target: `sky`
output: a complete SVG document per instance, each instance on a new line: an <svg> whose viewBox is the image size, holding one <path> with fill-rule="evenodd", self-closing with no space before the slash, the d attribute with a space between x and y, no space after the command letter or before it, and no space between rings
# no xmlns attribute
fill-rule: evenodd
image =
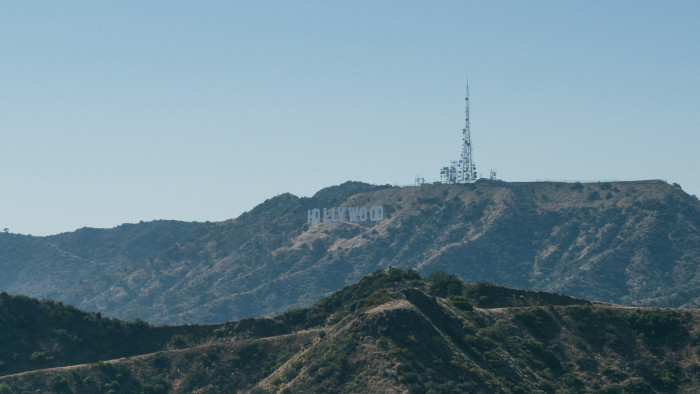
<svg viewBox="0 0 700 394"><path fill-rule="evenodd" d="M125 223L154 220L219 221L237 217L270 197L289 192L301 197L349 180L380 184L410 185L418 175L429 181L439 180L439 169L459 156L464 115L465 83L469 79L473 153L478 172L486 177L493 168L504 181L590 181L660 179L678 183L690 194L700 195L700 2L696 1L366 1L113 1L0 1L0 227L17 234L50 235L86 227L110 228Z"/></svg>

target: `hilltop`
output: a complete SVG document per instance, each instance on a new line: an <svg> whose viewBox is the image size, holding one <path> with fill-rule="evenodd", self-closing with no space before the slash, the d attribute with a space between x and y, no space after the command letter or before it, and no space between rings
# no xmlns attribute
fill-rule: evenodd
<svg viewBox="0 0 700 394"><path fill-rule="evenodd" d="M44 238L0 233L0 291L59 300L87 310L131 320L138 318L159 323L218 322L264 315L271 316L291 308L304 307L376 270L392 267L414 269L424 274L442 269L468 281L488 281L515 288L555 291L588 299L634 306L699 307L700 299L700 202L677 187L661 181L593 183L512 183L483 181L468 185L428 185L402 188L351 182L321 190L312 197L300 198L287 193L270 199L235 219L213 223L190 223L163 221L125 225L112 229L85 229ZM314 208L349 207L383 205L385 218L379 222L307 224L307 211Z"/></svg>
<svg viewBox="0 0 700 394"><path fill-rule="evenodd" d="M119 355L121 343L106 343L101 351L119 358L87 361L64 358L52 368L30 366L14 373L0 372L0 390L68 392L136 392L153 393L176 392L430 392L569 393L684 392L700 386L700 313L696 310L632 308L596 303L559 294L511 289L487 283L466 283L439 270L425 279L416 272L394 269L376 272L304 309L292 310L273 318L250 319L210 326L154 327L140 321L141 329L134 332L132 353ZM25 313L36 316L50 309L49 315L62 315L62 335L92 338L101 336L92 316L55 303L5 296L0 299L0 319L6 327L15 327L0 339L2 348L21 339L29 345L12 357L29 362L39 353L58 361L60 354L80 354L78 342L65 342L16 326L17 304L22 302ZM171 330L157 343L146 345L158 330ZM113 322L126 328L135 323ZM2 352L0 360L8 360L8 353Z"/></svg>

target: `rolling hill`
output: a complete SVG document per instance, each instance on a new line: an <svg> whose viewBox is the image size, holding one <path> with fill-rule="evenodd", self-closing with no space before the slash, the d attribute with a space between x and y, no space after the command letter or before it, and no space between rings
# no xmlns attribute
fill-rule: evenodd
<svg viewBox="0 0 700 394"><path fill-rule="evenodd" d="M292 310L273 318L249 319L217 325L164 327L110 320L109 326L130 335L130 348L124 351L124 341L108 341L102 344L102 356L86 353L80 341L63 341L63 337L80 337L86 342L98 339L105 333L105 324L94 316L56 303L3 295L0 299L0 320L6 333L0 340L0 360L13 371L0 371L0 392L139 392L143 393L216 392L290 393L313 392L406 392L553 393L557 392L638 393L691 392L700 386L700 312L694 310L624 307L587 301L559 294L511 289L487 283L467 283L438 270L425 279L414 271L393 269L377 271L304 309ZM23 314L39 318L47 327L40 332L22 325L18 316ZM10 355L5 349L20 341L24 347ZM22 369L7 362L11 359L24 362Z"/></svg>
<svg viewBox="0 0 700 394"><path fill-rule="evenodd" d="M661 181L594 183L514 183L481 181L470 185L428 185L402 188L351 182L321 190L312 197L300 198L287 193L270 199L235 219L213 223L191 223L163 221L123 225L113 229L86 229L45 237L0 233L0 291L58 300L87 310L129 320L139 318L158 323L212 323L277 313L308 305L378 269L396 268L413 269L425 274L442 269L468 281L488 281L515 288L555 291L587 299L637 306L696 307L700 306L700 202L677 187ZM385 218L378 222L338 222L307 224L309 209L356 206L383 206Z"/></svg>

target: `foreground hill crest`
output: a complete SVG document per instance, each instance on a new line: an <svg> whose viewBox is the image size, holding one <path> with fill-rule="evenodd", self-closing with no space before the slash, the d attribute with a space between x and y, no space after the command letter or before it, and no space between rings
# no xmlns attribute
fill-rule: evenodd
<svg viewBox="0 0 700 394"><path fill-rule="evenodd" d="M142 322L128 323L104 319L57 304L4 295L0 300L0 325L9 331L0 340L1 349L12 347L13 355L0 353L6 372L0 371L0 389L13 391L92 392L253 392L257 393L338 392L451 392L548 393L563 392L638 393L688 392L699 385L700 317L697 310L627 308L591 302L559 294L510 289L487 283L466 283L439 270L424 279L417 272L393 269L376 272L304 309L292 310L273 318L248 319L223 324L199 326L157 327ZM101 352L117 358L99 363L100 353L91 353L86 343L98 343L106 328L130 336L128 349L121 343L102 343ZM26 326L27 319L41 321L41 326Z"/></svg>
<svg viewBox="0 0 700 394"><path fill-rule="evenodd" d="M307 305L377 269L393 267L415 269L425 274L441 269L469 281L488 281L513 287L556 291L590 299L636 306L700 307L700 201L662 180L580 184L544 182L525 183L483 182L467 185L429 185L401 188L349 182L322 190L307 199L285 194L270 199L234 220L215 223L154 222L122 226L109 230L85 229L49 237L31 237L0 233L0 290L60 300L88 310L128 319L141 318L156 322L219 322L251 316L270 315L292 308ZM384 206L384 220L373 223L321 223L309 227L307 212L315 207Z"/></svg>

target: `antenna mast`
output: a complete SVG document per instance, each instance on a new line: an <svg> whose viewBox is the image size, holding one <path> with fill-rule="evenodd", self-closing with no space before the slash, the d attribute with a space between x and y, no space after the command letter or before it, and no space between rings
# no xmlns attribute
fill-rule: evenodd
<svg viewBox="0 0 700 394"><path fill-rule="evenodd" d="M476 167L473 161L471 140L470 127L469 91L468 79L467 81L465 102L465 126L462 131L463 133L463 142L462 149L459 161L452 161L449 166L442 168L440 172L440 179L442 183L450 184L461 183L474 183L477 179Z"/></svg>
<svg viewBox="0 0 700 394"><path fill-rule="evenodd" d="M474 183L477 179L476 167L473 161L472 152L470 128L469 92L468 80L467 79L465 103L465 127L463 130L463 144L460 161L460 167L458 175L458 183Z"/></svg>

